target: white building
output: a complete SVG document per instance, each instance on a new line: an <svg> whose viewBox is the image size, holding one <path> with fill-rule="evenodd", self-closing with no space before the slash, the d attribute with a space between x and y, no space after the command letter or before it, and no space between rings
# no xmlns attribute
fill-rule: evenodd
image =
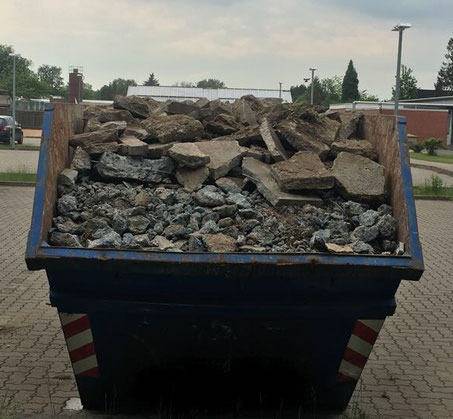
<svg viewBox="0 0 453 419"><path fill-rule="evenodd" d="M165 86L129 86L127 96L134 95L145 97L149 97L158 101L165 101L169 99L177 101L191 100L195 101L201 98L206 98L209 100L220 100L224 102L228 101L231 102L245 95L252 95L258 98L280 98L280 89L257 89L235 88L208 89L193 87ZM281 90L281 97L284 102L292 102L291 94L289 90Z"/></svg>

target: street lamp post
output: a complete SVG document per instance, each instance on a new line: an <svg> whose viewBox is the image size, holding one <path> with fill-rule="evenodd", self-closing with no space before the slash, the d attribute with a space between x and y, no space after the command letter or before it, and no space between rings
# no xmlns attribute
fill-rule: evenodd
<svg viewBox="0 0 453 419"><path fill-rule="evenodd" d="M311 71L311 98L310 102L313 106L314 102L314 73L317 69L313 67L312 66L309 70Z"/></svg>
<svg viewBox="0 0 453 419"><path fill-rule="evenodd" d="M281 100L282 94L282 82L279 82L279 97Z"/></svg>
<svg viewBox="0 0 453 419"><path fill-rule="evenodd" d="M11 57L12 55L13 61L13 85L12 112L13 124L12 129L12 137L10 137L10 144L11 148L15 148L16 128L16 54L10 54Z"/></svg>
<svg viewBox="0 0 453 419"><path fill-rule="evenodd" d="M398 115L399 104L400 90L401 78L400 73L401 65L402 45L403 31L413 26L407 23L402 23L395 26L392 30L393 31L399 32L398 49L397 65L396 78L395 94L394 103L394 115Z"/></svg>

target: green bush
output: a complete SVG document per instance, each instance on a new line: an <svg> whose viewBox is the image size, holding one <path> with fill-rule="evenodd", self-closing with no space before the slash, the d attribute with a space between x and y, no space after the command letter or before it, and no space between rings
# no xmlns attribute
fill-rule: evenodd
<svg viewBox="0 0 453 419"><path fill-rule="evenodd" d="M415 143L417 144L414 144L410 147L413 151L417 153L421 153L422 152L424 148L423 144Z"/></svg>
<svg viewBox="0 0 453 419"><path fill-rule="evenodd" d="M426 140L422 143L424 148L427 150L428 155L432 156L437 154L436 152L438 148L443 148L443 142L441 139L437 138L431 138L427 140Z"/></svg>

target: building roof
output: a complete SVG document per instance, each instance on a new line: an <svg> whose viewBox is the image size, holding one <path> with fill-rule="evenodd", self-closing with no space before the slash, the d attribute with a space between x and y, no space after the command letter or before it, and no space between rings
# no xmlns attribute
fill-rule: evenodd
<svg viewBox="0 0 453 419"><path fill-rule="evenodd" d="M433 89L417 89L417 99L424 99L436 97L449 96L453 93L449 91L441 91Z"/></svg>
<svg viewBox="0 0 453 419"><path fill-rule="evenodd" d="M258 89L236 88L207 89L194 87L164 86L129 86L127 96L133 95L150 97L159 101L165 101L169 99L180 101L189 100L197 100L201 98L206 98L210 100L233 101L245 95L252 95L258 98L279 98L280 93L279 89ZM281 97L284 102L292 102L291 94L289 90L281 90Z"/></svg>

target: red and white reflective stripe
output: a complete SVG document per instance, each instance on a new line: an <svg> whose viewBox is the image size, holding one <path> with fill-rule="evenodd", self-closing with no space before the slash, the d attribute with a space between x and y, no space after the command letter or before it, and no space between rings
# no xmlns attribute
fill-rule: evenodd
<svg viewBox="0 0 453 419"><path fill-rule="evenodd" d="M357 320L352 331L352 333L343 356L343 359L340 365L337 377L337 381L345 381L358 380L367 361L376 340L384 322L384 320Z"/></svg>
<svg viewBox="0 0 453 419"><path fill-rule="evenodd" d="M59 314L71 361L76 376L86 376L95 378L99 377L98 365L88 314L71 314L60 312Z"/></svg>

